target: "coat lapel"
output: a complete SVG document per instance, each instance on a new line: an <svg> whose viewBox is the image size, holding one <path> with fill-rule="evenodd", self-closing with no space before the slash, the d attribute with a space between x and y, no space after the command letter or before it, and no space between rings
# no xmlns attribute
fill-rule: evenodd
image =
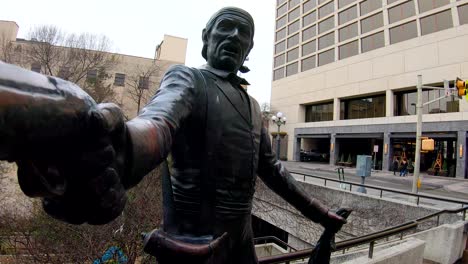
<svg viewBox="0 0 468 264"><path fill-rule="evenodd" d="M237 112L241 115L245 122L246 122L250 125L251 125L250 118L250 112L248 108L248 107L250 103L248 102L243 102L239 94L238 95L239 92L234 89L229 82L220 80L219 79L215 79L216 84L219 89L225 96ZM247 105L247 110L246 108Z"/></svg>

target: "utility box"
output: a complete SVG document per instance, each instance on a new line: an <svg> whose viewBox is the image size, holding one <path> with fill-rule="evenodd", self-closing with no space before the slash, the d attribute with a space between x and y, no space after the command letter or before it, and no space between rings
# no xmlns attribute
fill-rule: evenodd
<svg viewBox="0 0 468 264"><path fill-rule="evenodd" d="M356 175L362 177L367 177L371 176L372 160L372 156L366 155L357 155L356 171Z"/></svg>

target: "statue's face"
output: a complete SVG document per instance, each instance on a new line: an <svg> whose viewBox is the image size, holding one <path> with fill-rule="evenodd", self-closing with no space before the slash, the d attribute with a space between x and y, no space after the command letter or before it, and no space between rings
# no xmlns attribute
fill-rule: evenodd
<svg viewBox="0 0 468 264"><path fill-rule="evenodd" d="M203 39L207 46L207 63L214 68L232 72L237 72L247 56L252 46L252 38L253 32L247 21L237 16L224 16L217 19L210 32L204 32Z"/></svg>

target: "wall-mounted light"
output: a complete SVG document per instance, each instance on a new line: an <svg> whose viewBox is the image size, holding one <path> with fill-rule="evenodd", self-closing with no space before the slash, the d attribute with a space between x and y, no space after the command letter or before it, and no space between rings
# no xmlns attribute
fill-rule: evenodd
<svg viewBox="0 0 468 264"><path fill-rule="evenodd" d="M330 146L330 152L334 152L334 143L331 143Z"/></svg>
<svg viewBox="0 0 468 264"><path fill-rule="evenodd" d="M459 157L462 158L463 158L463 144L460 144L459 147Z"/></svg>
<svg viewBox="0 0 468 264"><path fill-rule="evenodd" d="M388 154L388 145L386 142L384 145L384 153L385 155Z"/></svg>

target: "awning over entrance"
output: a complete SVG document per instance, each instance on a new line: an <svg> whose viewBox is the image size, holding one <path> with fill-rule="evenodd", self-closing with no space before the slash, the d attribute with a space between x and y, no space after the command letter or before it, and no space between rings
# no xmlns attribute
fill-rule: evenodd
<svg viewBox="0 0 468 264"><path fill-rule="evenodd" d="M297 138L331 138L331 135L329 134L299 134L298 133Z"/></svg>
<svg viewBox="0 0 468 264"><path fill-rule="evenodd" d="M371 138L382 139L383 137L383 133L350 133L348 134L336 134L335 138L365 138L369 139Z"/></svg>
<svg viewBox="0 0 468 264"><path fill-rule="evenodd" d="M451 138L456 139L457 137L458 136L454 133L422 133L422 137L437 138ZM416 133L393 133L388 136L391 138L416 138Z"/></svg>

